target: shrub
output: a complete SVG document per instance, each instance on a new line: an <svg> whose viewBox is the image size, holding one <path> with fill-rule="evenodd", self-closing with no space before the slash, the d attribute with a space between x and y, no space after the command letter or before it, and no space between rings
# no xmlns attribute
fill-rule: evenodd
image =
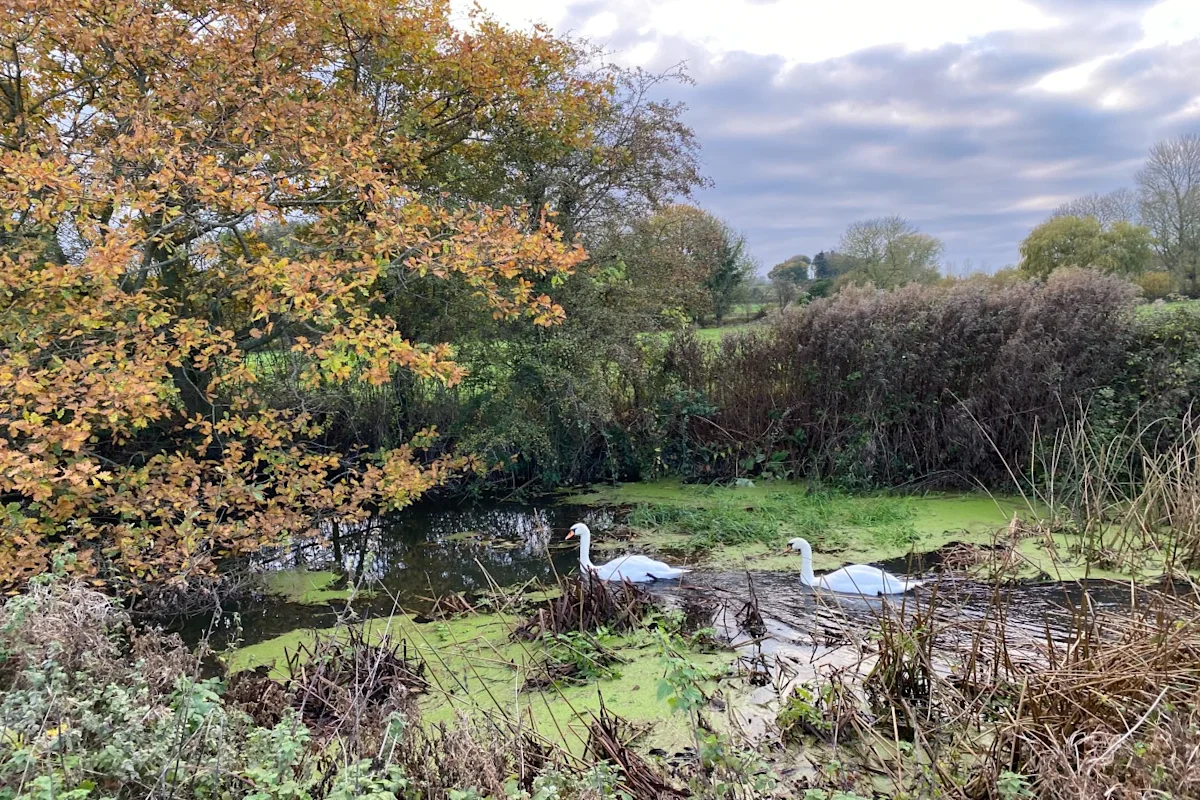
<svg viewBox="0 0 1200 800"><path fill-rule="evenodd" d="M974 280L946 287L909 286L890 292L854 288L783 315L767 333L726 337L714 351L687 340L677 342L668 360L684 386L706 398L718 410L690 421L687 432L693 447L710 455L711 465L677 463L679 470L734 476L749 455L784 451L796 471L858 485L899 484L918 479L1004 483L1010 479L1005 463L1027 462L1035 431L1059 426L1081 399L1124 379L1136 290L1121 279L1078 270L1059 270L1043 282L1029 281L996 288Z"/></svg>
<svg viewBox="0 0 1200 800"><path fill-rule="evenodd" d="M1164 299L1176 290L1176 283L1173 277L1168 272L1148 272L1135 278L1134 283L1140 288L1145 299L1150 301Z"/></svg>
<svg viewBox="0 0 1200 800"><path fill-rule="evenodd" d="M643 334L635 348L616 344L577 319L535 341L498 341L477 359L469 359L473 374L462 386L426 397L415 384L401 395L405 429L436 425L446 443L500 465L489 478L512 489L540 483L543 487L600 480L638 480L672 473L698 479L811 477L852 487L905 485L915 482L1012 488L1013 475L1029 464L1038 444L1087 411L1105 436L1122 430L1134 417L1180 421L1200 389L1200 311L1185 305L1134 315L1137 287L1117 277L1064 268L1045 280L1015 279L1019 273L883 291L854 288L771 317L769 323L707 343L686 330L667 340L658 334ZM759 538L749 532L721 531L713 541Z"/></svg>

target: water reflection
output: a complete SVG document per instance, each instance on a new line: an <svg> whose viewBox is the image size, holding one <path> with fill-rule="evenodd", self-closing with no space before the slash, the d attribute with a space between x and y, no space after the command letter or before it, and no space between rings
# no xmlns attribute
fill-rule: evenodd
<svg viewBox="0 0 1200 800"><path fill-rule="evenodd" d="M265 564L269 568L336 569L350 581L380 588L373 598L353 604L360 614L387 614L399 609L417 613L427 612L433 599L454 591L472 595L485 591L490 583L511 588L530 581L549 582L578 568L578 545L563 539L572 522L583 520L601 537L616 523L611 510L563 506L534 507L512 503L448 506L420 506L353 526L330 526L321 541L301 543ZM701 626L703 618L744 640L733 617L754 591L772 641L832 645L846 640L848 631L874 626L881 613L912 613L933 603L939 617L978 621L1003 609L1010 631L1029 638L1064 640L1075 627L1075 614L1130 607L1129 588L1101 583L1086 587L1077 584L1027 585L999 588L963 580L940 580L902 598L858 598L817 593L799 583L798 573L755 574L751 582L744 573L700 573L688 574L683 581L651 586L668 604L680 606ZM339 605L303 606L270 601L240 608L244 641L251 643L301 627L327 627L335 622ZM935 562L890 562L885 568L899 574L919 573L936 566Z"/></svg>
<svg viewBox="0 0 1200 800"><path fill-rule="evenodd" d="M263 562L264 569L334 570L345 574L345 581L377 590L374 597L354 603L359 613L386 614L401 609L419 614L428 610L433 599L452 592L479 594L491 585L516 586L530 581L549 582L578 568L578 546L564 538L571 524L582 521L601 534L615 525L612 510L561 506L534 507L520 504L475 504L458 506L417 506L391 516L373 518L359 524L328 523L320 540L301 542ZM334 623L339 609L332 606L305 606L276 602L248 604L239 609L245 642L251 643L301 627L325 627ZM190 631L194 636L204 632L195 621Z"/></svg>
<svg viewBox="0 0 1200 800"><path fill-rule="evenodd" d="M538 508L516 505L473 505L447 508L418 507L393 516L375 518L354 526L331 526L323 542L307 543L274 563L272 567L340 568L352 580L381 585L404 603L451 592L476 592L487 588L490 580L503 587L533 579L546 580L578 563L574 548L562 540L568 527L580 518L601 530L612 527L612 512L561 507Z"/></svg>

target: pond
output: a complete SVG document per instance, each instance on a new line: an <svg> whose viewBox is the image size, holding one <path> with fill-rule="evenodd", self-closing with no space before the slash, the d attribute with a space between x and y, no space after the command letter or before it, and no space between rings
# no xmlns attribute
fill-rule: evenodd
<svg viewBox="0 0 1200 800"><path fill-rule="evenodd" d="M802 748L788 746L780 716L805 707L805 693L841 687L852 695L860 724L876 730L885 713L871 681L875 675L939 675L937 708L956 708L980 688L998 692L1020 676L1045 672L1085 630L1091 643L1122 629L1134 605L1157 609L1155 597L1115 581L1052 581L1043 555L1036 570L990 572L1003 580L971 579L961 566L973 557L1003 551L1009 559L1036 550L1037 536L1014 537L1010 509L973 494L899 499L864 496L837 498L844 506L804 530L823 546L822 571L842 561L873 561L894 574L919 575L926 583L899 598L864 598L816 592L799 582L799 556L770 538L697 557L688 540L723 517L675 519L673 532L646 522L644 500L561 504L426 504L352 527L330 528L320 542L301 543L259 565L273 576L321 576L307 603L258 599L211 621L195 620L186 635L194 641L208 631L227 668L282 679L316 648L314 631L350 621L369 641L399 648L423 666L429 684L414 701L421 722L431 728L468 718L510 733L518 728L580 757L585 752L595 714L612 714L637 731L636 752L678 766L694 761L696 733L692 716L676 713L670 701L675 680L697 691L705 724L739 742L761 744L767 768L809 787L828 762L879 777L895 767L888 752L805 739ZM597 562L628 552L646 552L695 568L681 580L648 586L668 614L653 613L632 629L589 628L589 633L521 637L535 602L488 607L489 586L533 589L578 570L578 545L564 536L577 520L589 524L600 550ZM747 503L744 492L681 498L678 505L762 519L773 513L795 526L797 502L779 512L781 487L772 486L771 494ZM915 542L863 553L899 513L878 521L898 501ZM482 613L432 619L434 598L462 592ZM342 592L348 583L368 589L346 605ZM240 619L236 643L227 622Z"/></svg>
<svg viewBox="0 0 1200 800"><path fill-rule="evenodd" d="M477 503L458 505L423 505L352 527L331 528L322 542L303 543L263 564L267 570L332 570L342 576L334 586L356 583L372 588L369 595L356 597L352 605L359 617L390 615L402 611L420 615L429 611L435 598L459 591L469 597L484 593L492 585L509 588L528 583L546 583L578 569L578 545L564 538L572 522L585 521L601 539L615 528L622 512L610 506ZM669 604L680 605L719 621L720 611L744 604L753 594L775 630L771 638L794 641L831 636L834 628L871 626L879 617L884 600L821 596L800 584L798 558L794 569L750 573L725 569L698 569L679 582L652 585L652 590ZM1086 597L1089 610L1130 607L1129 588L1108 582L1031 584L1018 583L1002 588L960 579L944 579L899 601L906 608L919 608L934 598L942 611L970 618L1001 605L1010 609L1010 624L1033 635L1065 638ZM340 600L304 603L271 599L244 603L239 609L242 644L253 644L299 628L325 628L334 624L346 605ZM895 574L928 574L937 567L936 553L880 563ZM212 620L192 620L184 633L193 640L210 631L219 639L231 621L227 614L214 626ZM622 552L619 541L603 558Z"/></svg>

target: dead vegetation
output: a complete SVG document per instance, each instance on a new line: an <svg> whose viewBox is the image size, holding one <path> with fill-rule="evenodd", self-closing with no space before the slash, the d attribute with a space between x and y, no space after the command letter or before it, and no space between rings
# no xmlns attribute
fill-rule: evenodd
<svg viewBox="0 0 1200 800"><path fill-rule="evenodd" d="M644 619L656 606L648 590L626 581L610 583L585 577L571 577L559 579L557 595L543 602L513 634L514 639L533 640L548 635L576 632L591 632L603 627L612 632L630 631L639 627Z"/></svg>
<svg viewBox="0 0 1200 800"><path fill-rule="evenodd" d="M876 659L863 684L868 702L875 716L886 717L899 709L901 722L896 725L897 734L908 740L917 726L930 721L935 712L932 706L936 651L935 605L931 602L903 607L896 613L886 604L881 607L878 624L878 643Z"/></svg>
<svg viewBox="0 0 1200 800"><path fill-rule="evenodd" d="M617 666L625 662L616 652L603 644L590 634L573 632L569 634L548 635L543 639L546 653L531 666L521 690L525 692L543 689L566 683L585 684L598 678L617 674Z"/></svg>
<svg viewBox="0 0 1200 800"><path fill-rule="evenodd" d="M286 712L292 705L292 699L283 684L269 676L269 667L262 666L255 669L238 672L229 676L226 697L227 702L245 712L257 726L267 728L273 727L282 721Z"/></svg>
<svg viewBox="0 0 1200 800"><path fill-rule="evenodd" d="M335 730L349 720L368 715L382 718L390 711L402 708L411 694L422 692L427 688L424 663L409 651L407 640L389 641L386 636L378 643L370 642L359 627L347 627L343 636L316 637L311 644L301 644L287 655L287 679L283 687L306 725L317 731Z"/></svg>
<svg viewBox="0 0 1200 800"><path fill-rule="evenodd" d="M432 600L427 616L433 619L444 620L478 613L477 607L460 592L453 592L438 597Z"/></svg>
<svg viewBox="0 0 1200 800"><path fill-rule="evenodd" d="M32 582L21 596L8 602L0 613L0 628L5 638L4 658L0 662L5 678L14 680L25 669L53 660L69 674L85 669L98 669L120 657L120 644L113 632L128 627L130 618L111 598L78 582L68 584Z"/></svg>
<svg viewBox="0 0 1200 800"><path fill-rule="evenodd" d="M758 597L752 579L747 573L748 599L735 616L740 629L751 637L763 637L766 633L766 625L761 611Z"/></svg>
<svg viewBox="0 0 1200 800"><path fill-rule="evenodd" d="M1021 701L1008 720L1006 732L1014 761L1022 763L1046 790L1061 796L1145 797L1147 792L1173 797L1192 797L1200 795L1200 712L1200 623L1195 607L1181 609L1174 599L1154 596L1143 613L1135 615L1102 615L1082 624L1066 653L1047 669L1029 675L1021 684Z"/></svg>
<svg viewBox="0 0 1200 800"><path fill-rule="evenodd" d="M626 722L608 712L602 705L599 713L594 715L590 724L586 750L594 760L612 763L619 768L624 777L624 784L634 797L650 800L666 800L670 798L690 797L693 793L687 789L673 785L656 769L650 766L630 745L635 735Z"/></svg>
<svg viewBox="0 0 1200 800"><path fill-rule="evenodd" d="M980 615L956 614L935 586L899 607L881 609L875 631L859 644L858 664L825 671L817 679L790 686L776 720L785 740L810 739L840 748L838 758L887 776L889 784L911 796L1096 798L1200 797L1200 600L1137 589L1133 611L1098 611L1085 601L1072 616L1067 636L1043 634L1013 625L1010 600L998 591ZM845 777L817 770L825 787L845 788Z"/></svg>
<svg viewBox="0 0 1200 800"><path fill-rule="evenodd" d="M1136 415L1123 431L1097 431L1087 407L1076 408L1072 422L1035 445L1032 463L1018 477L1029 489L1029 498L1048 510L1048 526L1073 533L1075 552L1095 565L1135 572L1148 561L1167 573L1181 574L1200 565L1200 420L1190 408L1177 419L1142 422Z"/></svg>

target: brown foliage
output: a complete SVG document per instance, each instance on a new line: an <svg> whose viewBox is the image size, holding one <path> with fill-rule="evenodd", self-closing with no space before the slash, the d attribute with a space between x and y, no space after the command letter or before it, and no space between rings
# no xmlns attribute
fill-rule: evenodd
<svg viewBox="0 0 1200 800"><path fill-rule="evenodd" d="M442 620L477 613L478 609L460 592L452 592L441 596L434 600L428 614L429 618Z"/></svg>
<svg viewBox="0 0 1200 800"><path fill-rule="evenodd" d="M716 475L739 475L741 459L784 452L787 463L805 472L868 483L900 484L915 479L1003 482L1010 478L1005 464L1027 464L1036 429L1054 429L1077 402L1118 377L1127 357L1123 337L1135 295L1133 287L1117 278L1070 270L1056 273L1048 280L993 287L970 281L950 287L908 286L889 292L852 288L787 314L766 332L726 337L714 352L692 338L676 341L668 360L686 388L698 392L717 409L688 419L688 441L707 452Z"/></svg>
<svg viewBox="0 0 1200 800"><path fill-rule="evenodd" d="M1125 733L1136 720L1163 705L1167 708L1191 705L1200 693L1200 621L1190 617L1183 620L1162 605L1145 616L1104 617L1077 637L1061 663L1029 679L1024 711L1036 729L1053 727L1057 735L1071 736L1079 731L1102 730Z"/></svg>
<svg viewBox="0 0 1200 800"><path fill-rule="evenodd" d="M31 585L23 596L16 600L11 600L0 609L0 629L5 635L5 658L0 661L0 668L11 678L31 667L37 667L53 658L70 674L81 669L98 666L118 659L121 645L115 633L128 624L128 617L111 598L78 582Z"/></svg>
<svg viewBox="0 0 1200 800"><path fill-rule="evenodd" d="M627 730L629 726L624 720L609 713L602 705L600 711L590 724L587 751L598 761L608 761L618 766L623 774L625 785L634 797L647 799L689 797L692 793L687 789L673 786L627 744L632 738Z"/></svg>
<svg viewBox="0 0 1200 800"><path fill-rule="evenodd" d="M323 421L300 402L259 395L253 355L270 350L291 352L302 387L381 386L401 372L452 384L463 375L448 346L413 343L380 308L413 275L458 282L497 318L555 324L564 312L538 285L563 278L584 256L535 209L489 208L428 194L426 182L450 160L461 168L489 160L487 130L518 127L562 147L584 140L606 88L578 76L579 49L541 32L515 33L482 18L469 35L451 26L447 2L344 0L319 5L291 0L195 4L146 0L15 0L0 18L0 425L0 586L12 586L48 569L58 553L68 570L136 587L212 573L215 561L307 532L318 515L360 516L366 506L402 507L443 479L455 462L418 463L434 432L407 430L408 444L377 453L333 454L321 446Z"/></svg>
<svg viewBox="0 0 1200 800"><path fill-rule="evenodd" d="M559 581L559 595L547 601L513 632L513 638L531 640L546 634L566 633L571 631L590 632L602 627L615 631L626 631L638 627L643 619L654 607L654 601L646 589L626 581L611 583L579 576Z"/></svg>
<svg viewBox="0 0 1200 800"><path fill-rule="evenodd" d="M424 663L408 652L407 641L403 639L394 644L386 640L378 644L370 643L360 628L349 627L344 639L333 637L315 640L311 645L302 644L287 654L287 672L289 677L284 687L305 723L314 730L335 732L350 721L368 717L382 720L388 711L402 706L410 694L425 691Z"/></svg>
<svg viewBox="0 0 1200 800"><path fill-rule="evenodd" d="M1023 771L1037 777L1039 789L1052 797L1129 798L1152 796L1193 797L1200 789L1200 747L1196 739L1200 726L1200 626L1193 604L1157 596L1137 615L1104 615L1081 623L1064 658L1047 670L1028 676L1020 691L1021 700L1011 716L1001 752L1023 764Z"/></svg>
<svg viewBox="0 0 1200 800"><path fill-rule="evenodd" d="M227 681L228 688L225 697L226 703L241 709L260 727L273 727L282 720L285 710L291 706L291 699L283 685L269 676L270 669L264 665L251 670L242 671L230 675Z"/></svg>

